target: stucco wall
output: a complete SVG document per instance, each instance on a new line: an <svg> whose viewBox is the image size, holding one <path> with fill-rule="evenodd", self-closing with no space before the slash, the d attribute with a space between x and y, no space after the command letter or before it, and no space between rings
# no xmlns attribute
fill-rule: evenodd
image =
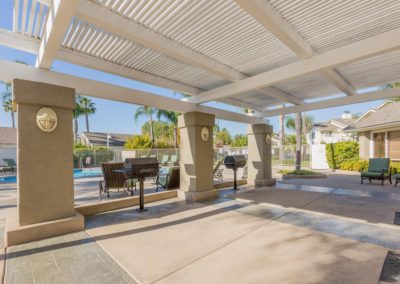
<svg viewBox="0 0 400 284"><path fill-rule="evenodd" d="M68 88L46 84L15 79L13 83L13 93L17 104L18 126L17 142L18 148L18 201L19 225L25 225L74 216L73 168L72 153L73 144L72 121L72 110L75 104L75 90ZM41 132L36 123L36 114L44 106L50 107L56 112L58 119L58 125L54 132L49 133Z"/></svg>
<svg viewBox="0 0 400 284"><path fill-rule="evenodd" d="M367 132L362 132L358 133L359 139L359 154L362 159L369 159L370 157L370 131L365 131Z"/></svg>

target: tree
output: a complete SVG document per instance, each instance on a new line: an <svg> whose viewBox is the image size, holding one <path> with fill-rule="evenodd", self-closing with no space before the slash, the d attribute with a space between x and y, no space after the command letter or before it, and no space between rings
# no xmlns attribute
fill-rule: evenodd
<svg viewBox="0 0 400 284"><path fill-rule="evenodd" d="M15 126L14 118L14 114L12 106L12 87L11 83L8 83L1 81L2 86L3 84L4 90L1 94L3 110L6 112L11 112L12 124L13 129Z"/></svg>
<svg viewBox="0 0 400 284"><path fill-rule="evenodd" d="M223 129L217 132L216 131L215 137L216 143L220 145L230 145L232 142L232 138L230 133L227 128L223 128Z"/></svg>
<svg viewBox="0 0 400 284"><path fill-rule="evenodd" d="M15 121L13 105L12 99L8 99L4 101L3 102L3 108L5 112L10 112L11 116L12 123L12 127L15 128Z"/></svg>
<svg viewBox="0 0 400 284"><path fill-rule="evenodd" d="M284 153L285 131L285 127L284 120L285 122L285 117L282 113L279 117L279 124L280 128L279 137L279 158L280 164L283 164L284 158ZM281 106L284 108L285 106L286 105Z"/></svg>
<svg viewBox="0 0 400 284"><path fill-rule="evenodd" d="M74 142L77 143L78 137L79 128L78 123L78 118L83 115L83 111L81 106L79 102L80 96L76 97L76 102L75 107L73 110L73 116L74 124L73 122L74 132Z"/></svg>
<svg viewBox="0 0 400 284"><path fill-rule="evenodd" d="M399 88L400 86L400 82L397 82L393 83L385 84L383 87L383 89L394 88ZM400 101L400 96L396 96L390 99L397 102Z"/></svg>
<svg viewBox="0 0 400 284"><path fill-rule="evenodd" d="M85 115L86 125L86 131L89 132L90 132L89 127L89 116L95 113L96 112L95 103L90 99L86 97L81 96L80 95L78 101L83 115Z"/></svg>
<svg viewBox="0 0 400 284"><path fill-rule="evenodd" d="M152 107L146 106L142 106L137 108L135 113L134 115L135 121L136 123L138 119L143 116L147 117L150 125L150 139L153 145L155 144L155 140L153 124L153 117L156 111L156 109Z"/></svg>
<svg viewBox="0 0 400 284"><path fill-rule="evenodd" d="M128 149L149 149L153 147L153 145L148 135L135 135L130 138L128 138L124 145L125 148Z"/></svg>
<svg viewBox="0 0 400 284"><path fill-rule="evenodd" d="M158 110L157 113L157 117L158 119L163 118L167 120L169 122L174 126L174 142L175 148L178 148L178 117L180 114L179 112L163 110Z"/></svg>
<svg viewBox="0 0 400 284"><path fill-rule="evenodd" d="M166 145L170 148L174 147L174 128L173 124L169 123L168 122L159 120L160 121L153 121L153 129L154 137L155 143L154 141L153 147L158 147L158 145ZM150 138L151 128L150 123L151 122L147 121L142 125L142 134L144 135L148 135ZM161 148L165 148L164 146Z"/></svg>
<svg viewBox="0 0 400 284"><path fill-rule="evenodd" d="M244 147L248 146L248 135L238 134L239 135L235 135L231 144L232 147Z"/></svg>
<svg viewBox="0 0 400 284"><path fill-rule="evenodd" d="M295 145L296 143L296 135L292 134L293 135L286 135L285 138L285 144L291 145Z"/></svg>
<svg viewBox="0 0 400 284"><path fill-rule="evenodd" d="M295 121L296 141L296 155L295 168L296 170L300 170L301 168L301 153L302 141L301 137L302 133L302 118L301 113L296 113L295 116Z"/></svg>

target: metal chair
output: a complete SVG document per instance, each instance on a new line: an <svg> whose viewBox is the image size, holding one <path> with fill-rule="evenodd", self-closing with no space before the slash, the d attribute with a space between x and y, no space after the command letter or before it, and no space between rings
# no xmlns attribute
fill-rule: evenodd
<svg viewBox="0 0 400 284"><path fill-rule="evenodd" d="M391 177L390 159L388 158L370 158L369 161L368 169L367 171L361 170L361 184L363 184L364 179L368 179L370 183L372 179L381 180L381 184L383 187L385 179L389 180L390 184L392 184Z"/></svg>

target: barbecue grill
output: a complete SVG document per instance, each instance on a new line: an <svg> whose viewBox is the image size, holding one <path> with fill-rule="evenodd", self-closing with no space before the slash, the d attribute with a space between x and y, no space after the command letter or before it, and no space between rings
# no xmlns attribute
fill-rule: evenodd
<svg viewBox="0 0 400 284"><path fill-rule="evenodd" d="M232 169L234 172L234 190L237 190L237 169L242 168L246 165L246 160L245 156L241 155L231 155L224 158L224 164L227 169Z"/></svg>
<svg viewBox="0 0 400 284"><path fill-rule="evenodd" d="M158 175L159 171L159 164L157 158L127 158L124 163L124 167L125 175L130 179L136 178L139 182L140 196L140 206L137 210L140 212L148 210L144 206L144 182L146 177L154 177Z"/></svg>

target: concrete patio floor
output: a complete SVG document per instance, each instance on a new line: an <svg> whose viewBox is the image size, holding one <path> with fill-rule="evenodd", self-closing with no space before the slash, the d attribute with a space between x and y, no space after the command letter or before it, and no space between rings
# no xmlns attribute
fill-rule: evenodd
<svg viewBox="0 0 400 284"><path fill-rule="evenodd" d="M322 180L301 180L279 181L276 187L251 188L245 186L238 192L223 189L218 200L201 203L188 203L177 198L149 204L149 212L139 213L133 207L88 217L85 232L9 248L6 254L15 256L6 260L5 283L33 283L32 274L24 274L13 264L36 262L35 266L23 266L40 271L52 267L56 272L48 275L63 275L68 278L60 278L59 283L108 283L94 277L97 272L95 262L105 266L103 279L113 279L118 283L340 283L378 283L387 251L400 251L400 227L393 225L394 212L400 208L400 191L391 186L359 185L359 177L347 175L348 187L344 184L342 177L335 173ZM92 184L93 188L84 189L84 183L74 189L84 195L94 191L94 183L88 181L86 185ZM10 275L29 275L19 282L10 281ZM90 251L90 260L70 251ZM81 270L88 271L84 282L76 274ZM7 210L7 204L2 202L1 215ZM61 260L66 264L56 266Z"/></svg>

